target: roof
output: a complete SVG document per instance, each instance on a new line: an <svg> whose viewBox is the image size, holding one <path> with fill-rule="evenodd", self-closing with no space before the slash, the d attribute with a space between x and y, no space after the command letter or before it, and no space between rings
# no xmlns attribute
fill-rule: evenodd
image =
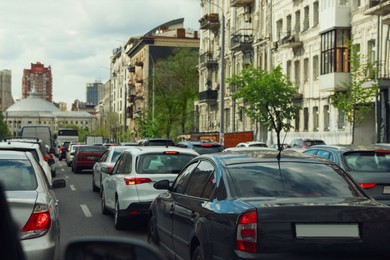
<svg viewBox="0 0 390 260"><path fill-rule="evenodd" d="M60 111L54 104L43 99L38 96L34 95L31 95L31 96L25 99L23 99L17 102L11 106L6 110L7 113L12 112L24 112L31 113L32 111L43 112L56 112Z"/></svg>

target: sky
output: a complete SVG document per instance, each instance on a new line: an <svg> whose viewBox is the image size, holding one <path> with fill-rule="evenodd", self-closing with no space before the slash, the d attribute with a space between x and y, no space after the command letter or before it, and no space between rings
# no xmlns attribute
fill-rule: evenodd
<svg viewBox="0 0 390 260"><path fill-rule="evenodd" d="M166 22L180 18L184 18L184 28L199 30L200 8L200 0L34 0L0 0L0 70L12 70L12 94L15 100L22 96L22 78L24 69L31 69L31 64L39 62L46 67L51 66L53 81L53 102L66 102L69 110L74 100L86 101L86 84L98 81L105 83L109 78L110 57L112 54L112 50L124 44L130 37L143 35L152 29Z"/></svg>

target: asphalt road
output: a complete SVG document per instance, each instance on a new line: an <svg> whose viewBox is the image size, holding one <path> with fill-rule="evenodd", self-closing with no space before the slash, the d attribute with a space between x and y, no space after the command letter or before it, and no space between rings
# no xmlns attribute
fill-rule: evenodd
<svg viewBox="0 0 390 260"><path fill-rule="evenodd" d="M147 225L139 225L135 228L131 226L125 230L121 231L117 231L114 226L113 215L102 215L100 208L100 197L98 192L92 192L91 170L76 174L72 172L70 167L67 166L64 160L57 162L57 174L56 179L61 178L66 179L67 187L55 190L57 198L59 202L61 226L61 253L64 257L66 246L71 239L87 236L102 236L127 237L134 238L146 241Z"/></svg>

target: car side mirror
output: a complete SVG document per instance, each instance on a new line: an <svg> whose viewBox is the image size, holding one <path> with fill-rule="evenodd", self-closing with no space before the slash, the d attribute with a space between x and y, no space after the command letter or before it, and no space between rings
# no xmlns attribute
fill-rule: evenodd
<svg viewBox="0 0 390 260"><path fill-rule="evenodd" d="M107 237L83 237L72 240L67 246L65 254L65 260L73 260L96 259L124 259L139 260L143 259L154 260L163 260L165 259L161 253L153 246L141 240L127 238Z"/></svg>
<svg viewBox="0 0 390 260"><path fill-rule="evenodd" d="M156 182L153 186L155 189L160 190L168 190L172 187L170 187L170 183L169 180L163 180Z"/></svg>

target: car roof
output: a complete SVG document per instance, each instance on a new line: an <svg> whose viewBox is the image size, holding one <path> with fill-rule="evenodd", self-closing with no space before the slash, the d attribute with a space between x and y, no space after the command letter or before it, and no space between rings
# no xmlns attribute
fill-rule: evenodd
<svg viewBox="0 0 390 260"><path fill-rule="evenodd" d="M28 154L27 152L19 151L0 150L0 159L4 160L5 159L28 159Z"/></svg>
<svg viewBox="0 0 390 260"><path fill-rule="evenodd" d="M346 145L316 145L312 146L305 151L309 150L318 149L320 148L323 149L339 151L363 151L382 150L387 150L386 147L385 147L378 145L372 144L374 145L357 145L350 144Z"/></svg>
<svg viewBox="0 0 390 260"><path fill-rule="evenodd" d="M135 154L152 153L156 152L156 153L160 152L169 151L176 151L180 153L185 154L199 155L196 151L191 149L183 148L172 146L167 146L169 147L163 146L128 146L126 150L122 151L125 153L125 152Z"/></svg>
<svg viewBox="0 0 390 260"><path fill-rule="evenodd" d="M18 148L33 148L35 149L39 148L39 144L38 143L34 143L21 141L8 141L4 142L0 142L0 147L4 147L11 148L13 147Z"/></svg>
<svg viewBox="0 0 390 260"><path fill-rule="evenodd" d="M270 147L264 147L252 146L250 147L232 147L224 149L223 152L236 151L276 151L277 149Z"/></svg>

